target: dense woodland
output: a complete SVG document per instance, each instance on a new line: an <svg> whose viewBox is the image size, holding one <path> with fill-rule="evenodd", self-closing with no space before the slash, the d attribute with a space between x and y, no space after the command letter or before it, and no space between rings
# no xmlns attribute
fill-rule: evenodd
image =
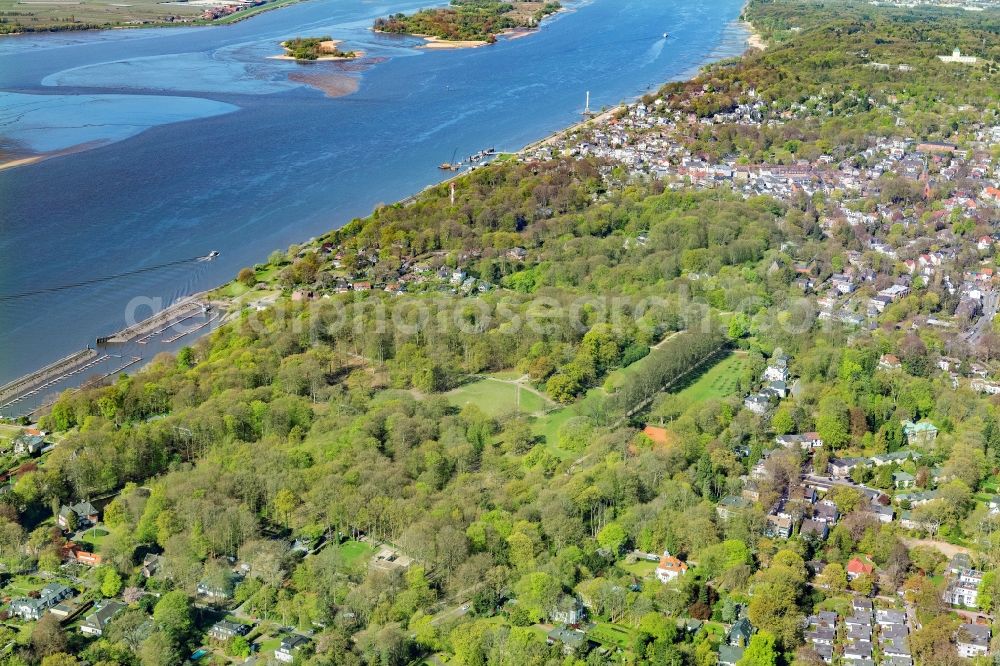
<svg viewBox="0 0 1000 666"><path fill-rule="evenodd" d="M429 36L451 41L477 41L494 42L498 34L508 30L537 27L544 18L560 9L560 2L526 2L518 0L507 2L496 0L451 0L450 7L437 9L424 9L411 15L397 14L375 20L374 29L381 32Z"/></svg>
<svg viewBox="0 0 1000 666"><path fill-rule="evenodd" d="M804 615L850 591L866 594L877 584L870 575L848 583L843 568L859 553L869 556L893 590L906 590L923 625L911 638L917 664L966 664L954 655L954 617L946 614L939 585L945 557L932 547L904 545L899 527L872 519L856 491L830 493L843 517L825 541L765 536L766 508L795 485L807 460L794 449L769 455L758 503L722 518L718 500L736 493L778 435L818 430L825 444L810 462L822 473L833 456L887 453L906 448L900 422L931 419L941 432L918 461L857 474L857 481L890 490L893 470L908 470L926 487L933 471L943 479L936 500L918 509L937 529L930 536L973 545L979 565L992 570L1000 559L1000 530L981 500L1000 465L1000 413L996 401L953 386L934 369L940 355L960 356L965 368L1000 349L964 349L935 330L894 327L914 312L952 314L957 303L941 284L924 284L871 332L816 321L794 285L796 257L810 257L818 279L843 268L847 251L862 247L849 228L827 236L818 225L824 202L804 195L792 203L715 191L667 190L656 180L631 179L597 159L502 162L457 180L453 204L446 186L431 188L409 205L386 206L306 246L278 252L247 279L271 270L285 291L329 287L336 278L318 247L336 246L341 269L381 284L392 281L400 264L426 263L432 271L464 271L493 287L476 295L414 285L402 296L375 290L252 310L174 356L160 356L140 373L60 398L40 425L66 437L0 499L0 558L7 576L57 570L64 538L51 519L61 505L90 498L107 498L95 597L136 589L136 597L99 640L85 640L43 620L17 641L11 626L0 629L13 642L0 663L89 664L182 664L217 617L191 603L201 582L229 589L246 616L309 633L312 645L297 658L306 664L402 666L433 654L459 665L716 664L719 635L684 628L692 619L730 625L744 613L757 630L740 665L815 664L816 656L801 647ZM747 14L775 43L773 48L713 68L696 84L669 85L670 102L699 114L734 104L750 86L775 104L790 108L821 95L836 109L830 116L747 132L709 127L691 139L706 149L757 161L777 150L827 152L864 141L886 121L864 107L869 96L895 95L926 126L952 122L955 101L996 107L995 77L980 70L919 69L906 81L865 68L861 62L940 52L954 43L993 62L1000 58L996 15L910 14L902 10L784 0L751 2ZM454 8L389 19L377 29L481 40L507 27L501 3L453 0ZM545 641L545 624L568 595L581 599L592 619L628 633L617 647L569 657ZM543 413L485 411L451 403L447 393L489 373L513 372L553 405ZM742 398L779 350L789 355L801 390L764 418L743 408ZM694 401L674 392L734 349L745 360L733 393ZM632 549L676 555L695 566L674 584L640 579L625 560ZM416 561L406 571L371 568L348 548L360 538L391 544ZM162 569L148 581L136 570L149 552L162 555ZM669 425L670 441L654 441L639 432L646 422ZM330 543L310 557L292 551L295 539ZM889 351L900 355L901 371L887 372L878 364ZM991 576L985 611L1000 591ZM817 559L827 564L818 577L805 564ZM245 564L245 578L233 577L233 563Z"/></svg>

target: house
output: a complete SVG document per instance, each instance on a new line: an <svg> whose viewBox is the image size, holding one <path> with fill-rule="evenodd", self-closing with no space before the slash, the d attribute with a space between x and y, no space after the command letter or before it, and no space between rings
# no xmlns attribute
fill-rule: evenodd
<svg viewBox="0 0 1000 666"><path fill-rule="evenodd" d="M834 629L830 628L823 628L821 627L805 633L805 637L807 641L816 645L824 645L833 646L836 635Z"/></svg>
<svg viewBox="0 0 1000 666"><path fill-rule="evenodd" d="M852 598L852 610L857 617L861 617L868 616L870 625L870 620L873 610L873 601L864 597L856 596Z"/></svg>
<svg viewBox="0 0 1000 666"><path fill-rule="evenodd" d="M858 640L845 645L843 653L844 660L872 660L872 642L865 640Z"/></svg>
<svg viewBox="0 0 1000 666"><path fill-rule="evenodd" d="M688 566L682 561L675 557L670 555L668 551L664 551L663 555L660 559L655 572L656 577L663 583L667 583L678 578L686 573Z"/></svg>
<svg viewBox="0 0 1000 666"><path fill-rule="evenodd" d="M890 506L884 506L877 503L873 503L868 506L868 511L875 515L881 523L891 523L895 515L895 510Z"/></svg>
<svg viewBox="0 0 1000 666"><path fill-rule="evenodd" d="M760 393L748 395L744 400L744 406L750 411L756 414L761 415L765 414L770 407L770 402L767 396Z"/></svg>
<svg viewBox="0 0 1000 666"><path fill-rule="evenodd" d="M921 521L915 520L911 511L901 511L899 522L902 527L909 530L923 529L923 525Z"/></svg>
<svg viewBox="0 0 1000 666"><path fill-rule="evenodd" d="M88 551L71 541L67 541L63 546L61 550L62 557L68 561L73 561L90 566L99 566L102 562L102 557L98 554Z"/></svg>
<svg viewBox="0 0 1000 666"><path fill-rule="evenodd" d="M908 460L912 459L916 460L922 457L919 453L905 450L895 452L875 455L870 457L869 460L874 466L879 467L895 463L900 464Z"/></svg>
<svg viewBox="0 0 1000 666"><path fill-rule="evenodd" d="M814 488L801 484L789 489L788 497L789 501L801 502L808 504L814 504L817 500L818 497Z"/></svg>
<svg viewBox="0 0 1000 666"><path fill-rule="evenodd" d="M546 637L546 641L549 645L562 644L562 650L565 655L577 655L582 653L589 644L585 634L580 631L576 631L562 627L557 627L549 631Z"/></svg>
<svg viewBox="0 0 1000 666"><path fill-rule="evenodd" d="M741 646L729 645L720 645L718 655L718 666L735 666L743 656L745 648Z"/></svg>
<svg viewBox="0 0 1000 666"><path fill-rule="evenodd" d="M304 636L297 634L293 634L282 638L279 646L274 652L275 659L284 663L291 663L294 661L296 654L309 644L309 639Z"/></svg>
<svg viewBox="0 0 1000 666"><path fill-rule="evenodd" d="M829 464L830 472L833 477L840 479L848 477L853 469L858 466L867 464L867 460L863 458L852 457L850 458L841 458L832 460Z"/></svg>
<svg viewBox="0 0 1000 666"><path fill-rule="evenodd" d="M21 617L24 621L39 620L46 611L60 602L73 596L73 591L68 587L55 583L50 583L41 590L38 598L19 598L10 602L10 612Z"/></svg>
<svg viewBox="0 0 1000 666"><path fill-rule="evenodd" d="M94 525L99 521L99 514L96 508L88 501L83 501L71 506L63 505L60 509L57 517L57 521L60 527L65 530L77 529Z"/></svg>
<svg viewBox="0 0 1000 666"><path fill-rule="evenodd" d="M207 633L210 638L222 642L228 641L238 636L242 636L247 634L251 628L249 625L222 620L214 624Z"/></svg>
<svg viewBox="0 0 1000 666"><path fill-rule="evenodd" d="M835 504L829 501L823 501L818 503L814 507L814 519L830 524L836 523L839 517L839 512Z"/></svg>
<svg viewBox="0 0 1000 666"><path fill-rule="evenodd" d="M951 55L939 55L936 57L944 63L965 64L976 64L978 58L974 56L963 56L959 48L955 47ZM926 146L926 152L953 152L958 148L950 144L927 143L921 144L917 147L919 152L922 146Z"/></svg>
<svg viewBox="0 0 1000 666"><path fill-rule="evenodd" d="M787 384L783 381L769 381L760 391L761 394L769 397L784 398L788 396L788 389Z"/></svg>
<svg viewBox="0 0 1000 666"><path fill-rule="evenodd" d="M774 381L787 382L789 378L789 372L786 361L774 361L765 370L763 374L763 379L766 381Z"/></svg>
<svg viewBox="0 0 1000 666"><path fill-rule="evenodd" d="M161 564L161 557L156 554L149 553L144 558L141 569L143 576L148 579L155 575L160 568Z"/></svg>
<svg viewBox="0 0 1000 666"><path fill-rule="evenodd" d="M963 570L971 568L971 559L967 552L957 552L951 558L948 565L948 572L956 575L960 574Z"/></svg>
<svg viewBox="0 0 1000 666"><path fill-rule="evenodd" d="M732 646L745 647L749 644L754 630L752 625L746 617L740 617L730 628L725 637L725 644Z"/></svg>
<svg viewBox="0 0 1000 666"><path fill-rule="evenodd" d="M872 575L874 571L874 566L871 564L863 561L857 557L851 559L846 568L847 576L850 581L852 581L862 575Z"/></svg>
<svg viewBox="0 0 1000 666"><path fill-rule="evenodd" d="M881 608L876 610L875 615L876 620L879 625L884 628L893 625L902 627L906 625L907 620L905 612L892 609L885 609Z"/></svg>
<svg viewBox="0 0 1000 666"><path fill-rule="evenodd" d="M45 447L43 435L24 434L15 439L13 443L13 448L14 454L18 456L29 455L34 455L39 452Z"/></svg>
<svg viewBox="0 0 1000 666"><path fill-rule="evenodd" d="M983 579L983 572L973 569L963 569L953 581L948 585L943 596L946 602L954 606L963 606L973 608L978 607L978 591Z"/></svg>
<svg viewBox="0 0 1000 666"><path fill-rule="evenodd" d="M741 496L729 495L720 500L716 507L716 513L721 519L726 520L731 516L733 512L752 506L752 502Z"/></svg>
<svg viewBox="0 0 1000 666"><path fill-rule="evenodd" d="M956 643L958 652L961 657L970 658L988 654L991 634L989 626L969 624L962 624L957 633Z"/></svg>
<svg viewBox="0 0 1000 666"><path fill-rule="evenodd" d="M938 432L937 428L931 423L927 421L922 421L918 423L914 423L910 421L903 422L903 431L909 445L929 445L935 440Z"/></svg>
<svg viewBox="0 0 1000 666"><path fill-rule="evenodd" d="M559 623L567 625L578 625L583 620L584 614L584 610L581 602L577 597L570 595L563 595L549 614L550 621L554 623Z"/></svg>
<svg viewBox="0 0 1000 666"><path fill-rule="evenodd" d="M803 536L813 537L824 541L828 535L828 527L826 523L821 521L810 519L804 519L800 527L800 534Z"/></svg>
<svg viewBox="0 0 1000 666"><path fill-rule="evenodd" d="M787 448L800 448L804 450L820 448L823 446L823 441L817 432L808 432L802 434L780 435L775 438L776 443Z"/></svg>
<svg viewBox="0 0 1000 666"><path fill-rule="evenodd" d="M231 585L227 585L209 582L203 580L196 585L196 593L200 596L215 600L227 600L231 598L233 590Z"/></svg>
<svg viewBox="0 0 1000 666"><path fill-rule="evenodd" d="M898 357L893 354L886 353L881 356L879 360L878 367L884 370L895 370L901 368L901 363Z"/></svg>
<svg viewBox="0 0 1000 666"><path fill-rule="evenodd" d="M81 633L91 636L98 637L102 635L104 630L114 617L126 608L126 604L113 600L106 600L95 603L93 612L86 616L79 626Z"/></svg>
<svg viewBox="0 0 1000 666"><path fill-rule="evenodd" d="M774 538L790 538L792 531L792 520L790 516L784 515L767 515L767 524L765 530L767 535Z"/></svg>
<svg viewBox="0 0 1000 666"><path fill-rule="evenodd" d="M915 483L915 478L913 475L903 471L897 471L893 473L893 479L894 487L898 489L903 488L911 488Z"/></svg>

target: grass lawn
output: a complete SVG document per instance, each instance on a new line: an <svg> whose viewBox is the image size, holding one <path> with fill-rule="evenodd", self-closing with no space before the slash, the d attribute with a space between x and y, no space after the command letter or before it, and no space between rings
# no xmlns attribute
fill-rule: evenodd
<svg viewBox="0 0 1000 666"><path fill-rule="evenodd" d="M88 529L85 533L81 535L81 541L92 545L96 547L100 546L109 534L107 530L100 527Z"/></svg>
<svg viewBox="0 0 1000 666"><path fill-rule="evenodd" d="M587 635L590 639L609 647L615 647L626 648L631 644L633 637L632 631L624 627L608 623L598 623L595 627L590 630Z"/></svg>
<svg viewBox="0 0 1000 666"><path fill-rule="evenodd" d="M520 412L528 414L538 414L544 411L549 405L546 400L531 391L505 382L489 379L484 379L470 383L448 392L445 395L449 402L457 407L461 408L468 404L473 404L489 416L498 416L514 412L517 408L517 391L520 390Z"/></svg>
<svg viewBox="0 0 1000 666"><path fill-rule="evenodd" d="M745 355L738 353L731 353L697 377L695 381L682 389L675 395L693 402L698 402L714 398L722 398L733 394L736 390L737 378L742 372L743 368L747 362Z"/></svg>
<svg viewBox="0 0 1000 666"><path fill-rule="evenodd" d="M3 594L12 597L22 597L27 596L29 592L41 590L48 582L36 576L19 575L12 578L3 589Z"/></svg>
<svg viewBox="0 0 1000 666"><path fill-rule="evenodd" d="M258 654L267 655L273 655L273 652L280 646L281 640L281 636L275 636L273 637L269 637L258 643L259 647Z"/></svg>
<svg viewBox="0 0 1000 666"><path fill-rule="evenodd" d="M339 551L347 565L353 568L361 566L367 558L371 557L374 551L366 543L353 540L348 540L339 546Z"/></svg>
<svg viewBox="0 0 1000 666"><path fill-rule="evenodd" d="M501 380L514 380L518 379L524 375L516 370L505 370L492 373L488 376L494 377Z"/></svg>
<svg viewBox="0 0 1000 666"><path fill-rule="evenodd" d="M707 634L710 640L714 643L721 641L725 636L727 632L726 627L720 622L710 621L706 621L703 626L704 630Z"/></svg>
<svg viewBox="0 0 1000 666"><path fill-rule="evenodd" d="M833 611L844 617L849 617L852 613L852 598L845 596L836 596L824 600L816 606L817 610Z"/></svg>
<svg viewBox="0 0 1000 666"><path fill-rule="evenodd" d="M656 562L645 560L639 560L630 564L619 564L619 567L633 575L641 578L650 577L654 573L658 563Z"/></svg>
<svg viewBox="0 0 1000 666"><path fill-rule="evenodd" d="M545 448L554 455L562 460L570 459L580 454L558 448L558 431L566 421L578 415L573 407L566 407L551 412L535 419L532 425L533 434L545 439Z"/></svg>

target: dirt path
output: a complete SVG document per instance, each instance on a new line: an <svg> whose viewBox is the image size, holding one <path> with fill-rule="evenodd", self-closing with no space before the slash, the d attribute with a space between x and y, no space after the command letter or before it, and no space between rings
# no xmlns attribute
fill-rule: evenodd
<svg viewBox="0 0 1000 666"><path fill-rule="evenodd" d="M919 539L903 537L900 539L907 547L911 548L917 546L922 546L934 548L946 556L950 558L959 553L969 554L972 551L968 548L955 545L941 541L929 539Z"/></svg>

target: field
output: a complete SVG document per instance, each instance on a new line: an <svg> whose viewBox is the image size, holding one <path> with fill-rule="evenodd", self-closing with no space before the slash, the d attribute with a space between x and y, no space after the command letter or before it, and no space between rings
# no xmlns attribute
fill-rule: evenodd
<svg viewBox="0 0 1000 666"><path fill-rule="evenodd" d="M35 576L18 575L12 578L3 589L2 594L13 598L26 596L31 592L40 590L48 583L44 580Z"/></svg>
<svg viewBox="0 0 1000 666"><path fill-rule="evenodd" d="M581 453L563 449L558 446L558 434L561 427L570 419L580 415L579 404L555 410L536 418L531 425L533 434L544 439L543 443L548 452L560 460L568 460L581 457Z"/></svg>
<svg viewBox="0 0 1000 666"><path fill-rule="evenodd" d="M202 17L203 11L212 5L189 4L181 1L171 3L161 0L0 0L0 33L21 31L18 25L28 30L47 30L51 28L78 29L89 27L156 25L180 25L209 24ZM300 0L274 0L265 4L220 18L211 23L223 24L236 22L260 13L296 2Z"/></svg>
<svg viewBox="0 0 1000 666"><path fill-rule="evenodd" d="M515 385L493 379L483 379L462 386L445 394L449 402L457 407L461 408L468 404L475 405L489 416L498 416L514 412L517 408L517 391ZM528 414L538 414L544 411L549 405L546 400L530 390L525 388L520 388L520 412Z"/></svg>
<svg viewBox="0 0 1000 666"><path fill-rule="evenodd" d="M373 554L373 550L365 543L353 540L349 540L339 546L339 551L348 567L353 568L360 567L366 559Z"/></svg>
<svg viewBox="0 0 1000 666"><path fill-rule="evenodd" d="M102 528L98 527L88 529L86 532L80 535L80 540L91 545L98 548L108 535L110 533Z"/></svg>
<svg viewBox="0 0 1000 666"><path fill-rule="evenodd" d="M12 440L19 436L22 430L20 426L5 424L0 424L0 447L5 448L9 445Z"/></svg>
<svg viewBox="0 0 1000 666"><path fill-rule="evenodd" d="M596 625L588 632L587 636L592 640L608 647L616 647L625 648L629 647L633 639L632 632L626 628L618 625L600 622Z"/></svg>
<svg viewBox="0 0 1000 666"><path fill-rule="evenodd" d="M734 394L737 388L737 379L747 362L745 356L737 352L727 356L699 376L694 381L675 394L681 398L693 402L698 402L714 398L721 398Z"/></svg>
<svg viewBox="0 0 1000 666"><path fill-rule="evenodd" d="M619 568L620 568L637 577L642 578L649 577L653 575L658 565L657 562L646 560L639 560L630 564L619 564Z"/></svg>
<svg viewBox="0 0 1000 666"><path fill-rule="evenodd" d="M7 25L13 24L22 25L29 29L42 29L52 26L79 26L158 22L166 22L175 17L182 19L200 18L205 8L196 5L166 4L152 0L127 0L121 3L108 0L0 0L0 16Z"/></svg>

